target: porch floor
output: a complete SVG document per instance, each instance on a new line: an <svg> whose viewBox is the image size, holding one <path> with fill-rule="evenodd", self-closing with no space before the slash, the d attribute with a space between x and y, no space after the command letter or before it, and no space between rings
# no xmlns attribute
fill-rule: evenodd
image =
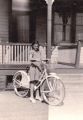
<svg viewBox="0 0 83 120"><path fill-rule="evenodd" d="M30 64L16 64L18 65L14 64L2 64L4 65L0 65L0 75L13 75L16 71L21 70L26 70L26 67ZM73 72L77 72L76 71L80 73L81 72L83 72L83 65L78 68L75 67L75 65L69 64L53 64L52 68L53 71L57 72L64 73L65 70L65 72L69 72L73 73L71 72L73 68ZM50 65L48 68L50 68L51 69Z"/></svg>

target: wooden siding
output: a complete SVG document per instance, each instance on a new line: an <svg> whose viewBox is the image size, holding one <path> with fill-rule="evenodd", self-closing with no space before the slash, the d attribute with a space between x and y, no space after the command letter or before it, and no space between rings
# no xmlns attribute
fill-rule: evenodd
<svg viewBox="0 0 83 120"><path fill-rule="evenodd" d="M11 0L0 0L0 41L3 42L1 41L5 42L8 42L8 36L9 38L8 33L8 15L9 11L8 13L9 9L9 1Z"/></svg>

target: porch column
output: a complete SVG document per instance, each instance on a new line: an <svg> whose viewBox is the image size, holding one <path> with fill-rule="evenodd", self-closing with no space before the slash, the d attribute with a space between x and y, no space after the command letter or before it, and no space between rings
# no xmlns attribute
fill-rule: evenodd
<svg viewBox="0 0 83 120"><path fill-rule="evenodd" d="M52 34L52 5L54 1L55 0L45 0L47 4L47 49L46 50L47 54L47 58L50 58L51 56L51 48Z"/></svg>

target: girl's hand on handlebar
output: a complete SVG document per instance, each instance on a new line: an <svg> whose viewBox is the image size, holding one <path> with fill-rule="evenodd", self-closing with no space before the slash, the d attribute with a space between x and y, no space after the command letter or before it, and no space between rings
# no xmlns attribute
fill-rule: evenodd
<svg viewBox="0 0 83 120"><path fill-rule="evenodd" d="M29 60L32 62L40 62L42 60L31 59L33 60Z"/></svg>
<svg viewBox="0 0 83 120"><path fill-rule="evenodd" d="M45 63L50 63L50 59L46 59L44 60L41 61Z"/></svg>

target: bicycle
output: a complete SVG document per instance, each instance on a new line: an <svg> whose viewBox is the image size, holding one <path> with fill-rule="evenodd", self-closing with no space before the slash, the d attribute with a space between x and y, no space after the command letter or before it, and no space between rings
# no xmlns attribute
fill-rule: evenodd
<svg viewBox="0 0 83 120"><path fill-rule="evenodd" d="M44 101L50 105L56 105L56 106L61 104L63 102L65 95L65 88L63 83L60 78L61 77L58 77L56 73L49 73L48 75L47 71L46 64L44 64L44 69L39 79L39 82L34 86L34 90L37 90L40 86L41 95ZM28 93L29 95L29 89L30 91L29 86L30 78L29 74L22 70L23 71L18 71L14 74L13 78L13 82L14 90L17 95L21 97L23 97L27 96Z"/></svg>

